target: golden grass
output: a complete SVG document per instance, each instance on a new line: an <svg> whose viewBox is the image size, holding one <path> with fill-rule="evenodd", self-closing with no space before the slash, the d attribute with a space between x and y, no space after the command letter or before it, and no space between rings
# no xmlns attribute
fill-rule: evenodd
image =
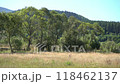
<svg viewBox="0 0 120 84"><path fill-rule="evenodd" d="M49 52L43 52L39 54L0 54L0 67L3 68L120 68L120 54L111 53L107 54L95 53L57 53L53 52L55 53Z"/></svg>

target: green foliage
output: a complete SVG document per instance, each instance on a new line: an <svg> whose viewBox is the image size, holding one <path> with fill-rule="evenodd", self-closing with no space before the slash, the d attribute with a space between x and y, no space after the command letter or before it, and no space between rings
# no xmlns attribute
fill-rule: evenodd
<svg viewBox="0 0 120 84"><path fill-rule="evenodd" d="M65 64L68 66L74 65L73 64L73 63L69 61L68 60Z"/></svg>
<svg viewBox="0 0 120 84"><path fill-rule="evenodd" d="M61 14L64 13L65 13L68 18L72 16L73 16L79 20L85 22L91 21L90 20L80 15L76 14L72 12L64 11L58 11L57 9L57 12Z"/></svg>
<svg viewBox="0 0 120 84"><path fill-rule="evenodd" d="M18 50L22 48L23 47L21 47L24 40L24 45L28 51L32 49L31 46L31 45L35 45L39 43L41 44L45 44L47 47L47 51L50 51L51 47L51 45L62 45L71 46L76 45L80 47L81 45L84 46L85 50L89 51L96 49L101 49L101 51L110 52L114 52L119 51L117 46L119 45L120 41L119 27L119 23L109 22L111 23L106 22L96 21L92 21L92 22L81 16L76 16L76 14L71 14L74 16L68 16L69 13L65 12L50 11L46 8L43 8L39 10L33 7L29 7L13 13L0 13L0 43L9 44L9 46L12 53L13 51L13 47ZM22 43L20 39L16 39L17 36L17 38L23 38ZM10 39L14 37L15 37L14 40ZM69 50L73 50L74 48L69 47L72 48ZM109 32L113 32L114 30L114 34ZM100 42L103 42L101 45ZM112 28L113 26L113 30Z"/></svg>
<svg viewBox="0 0 120 84"><path fill-rule="evenodd" d="M109 41L114 41L116 43L120 43L120 35L118 35L114 33L112 33L108 34L99 36L99 40L100 42Z"/></svg>
<svg viewBox="0 0 120 84"><path fill-rule="evenodd" d="M118 34L120 33L120 22L116 22L102 21L89 21L90 23L94 23L95 22L99 23L100 26L104 28L105 32L105 34L113 33Z"/></svg>
<svg viewBox="0 0 120 84"><path fill-rule="evenodd" d="M35 8L33 7L29 7L24 9L23 9L20 11L16 12L22 19L23 22L22 23L21 31L20 32L22 36L24 39L25 40L29 43L28 44L26 50L30 50L30 45L31 45L34 38L33 38L37 31L43 31L40 29L44 27L44 25L42 21L45 19L42 17L43 15L44 14Z"/></svg>
<svg viewBox="0 0 120 84"><path fill-rule="evenodd" d="M117 53L120 52L120 45L115 43L114 41L109 41L101 43L101 48L100 46L101 51L106 52L113 52Z"/></svg>
<svg viewBox="0 0 120 84"><path fill-rule="evenodd" d="M59 40L61 45L65 46L63 45L68 46L70 46L70 50L73 51L74 48L71 47L75 45L79 47L82 46L84 46L84 42L82 41L78 35L80 35L77 33L79 32L74 29L71 29L66 32L67 31L65 31L62 36ZM77 50L78 52L78 47Z"/></svg>
<svg viewBox="0 0 120 84"><path fill-rule="evenodd" d="M3 29L2 28L2 32L4 32L4 36L6 36L8 42L10 47L11 53L13 53L13 51L11 43L11 38L16 35L19 31L19 29L21 26L21 19L17 14L11 13L0 13L0 17L1 17L0 21Z"/></svg>
<svg viewBox="0 0 120 84"><path fill-rule="evenodd" d="M92 24L97 22L103 29L104 27L105 33L105 34L114 33L119 34L120 32L120 22L116 22L102 21L92 21L82 16L71 12L63 11L56 11L60 13L60 14L65 13L68 18L72 16L73 16L79 20L83 22L88 22Z"/></svg>
<svg viewBox="0 0 120 84"><path fill-rule="evenodd" d="M91 41L90 45L92 48L93 49L97 49L97 51L100 47L100 42L97 40L93 40L95 41Z"/></svg>
<svg viewBox="0 0 120 84"><path fill-rule="evenodd" d="M12 44L15 50L20 50L22 47L22 42L20 40L16 39L14 39L13 41L12 39Z"/></svg>

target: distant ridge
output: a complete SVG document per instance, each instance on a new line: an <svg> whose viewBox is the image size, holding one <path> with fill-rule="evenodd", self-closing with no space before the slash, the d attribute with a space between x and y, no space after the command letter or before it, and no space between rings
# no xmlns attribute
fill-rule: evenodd
<svg viewBox="0 0 120 84"><path fill-rule="evenodd" d="M12 10L2 7L0 7L0 12L4 12L9 13L7 12L12 12Z"/></svg>
<svg viewBox="0 0 120 84"><path fill-rule="evenodd" d="M90 20L89 19L77 14L72 12L64 11L54 10L61 14L64 13L65 13L68 18L71 16L73 16L79 20L85 22L89 22Z"/></svg>
<svg viewBox="0 0 120 84"><path fill-rule="evenodd" d="M61 13L59 14L65 13L68 18L71 16L73 16L79 20L85 22L91 21L90 20L82 16L72 12L65 11L55 10L56 12ZM15 12L15 11L2 7L0 7L0 12L8 12L6 13L11 12ZM20 11L20 10L21 9L17 10ZM50 11L52 11L51 9Z"/></svg>

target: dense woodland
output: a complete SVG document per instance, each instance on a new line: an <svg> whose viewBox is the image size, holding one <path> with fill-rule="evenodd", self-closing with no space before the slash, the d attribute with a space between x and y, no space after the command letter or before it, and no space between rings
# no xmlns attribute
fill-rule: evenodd
<svg viewBox="0 0 120 84"><path fill-rule="evenodd" d="M116 22L110 21L112 22L108 21L93 21L86 18L82 16L71 12L65 11L54 10L61 14L64 13L65 13L68 18L71 16L73 16L79 20L83 22L87 22L92 23L92 24L96 22L99 23L100 26L104 28L105 32L105 34L114 33L119 34L120 32L120 22Z"/></svg>
<svg viewBox="0 0 120 84"><path fill-rule="evenodd" d="M47 50L50 51L50 46L53 45L64 45L68 46L75 45L84 46L85 50L88 52L96 51L99 52L112 52L119 53L120 51L120 22L116 22L98 21L91 21L86 18L82 17L83 16L76 17L74 13L72 14L74 15L69 15L69 12L65 12L55 11L54 10L50 11L46 8L43 8L39 10L33 7L30 7L17 11L13 13L0 13L0 44L4 45L7 44L8 44L12 54L14 52L17 50L18 51L22 49L26 50L24 51L29 51L33 48L30 47L39 43L41 44L45 44L47 46Z"/></svg>

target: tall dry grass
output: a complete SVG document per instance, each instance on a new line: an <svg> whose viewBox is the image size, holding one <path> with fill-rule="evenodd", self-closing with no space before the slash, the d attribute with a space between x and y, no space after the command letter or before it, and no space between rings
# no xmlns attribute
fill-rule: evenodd
<svg viewBox="0 0 120 84"><path fill-rule="evenodd" d="M120 66L120 54L111 53L107 54L95 53L58 53L46 52L42 52L44 53L34 54L0 54L0 67L3 68L119 68Z"/></svg>

